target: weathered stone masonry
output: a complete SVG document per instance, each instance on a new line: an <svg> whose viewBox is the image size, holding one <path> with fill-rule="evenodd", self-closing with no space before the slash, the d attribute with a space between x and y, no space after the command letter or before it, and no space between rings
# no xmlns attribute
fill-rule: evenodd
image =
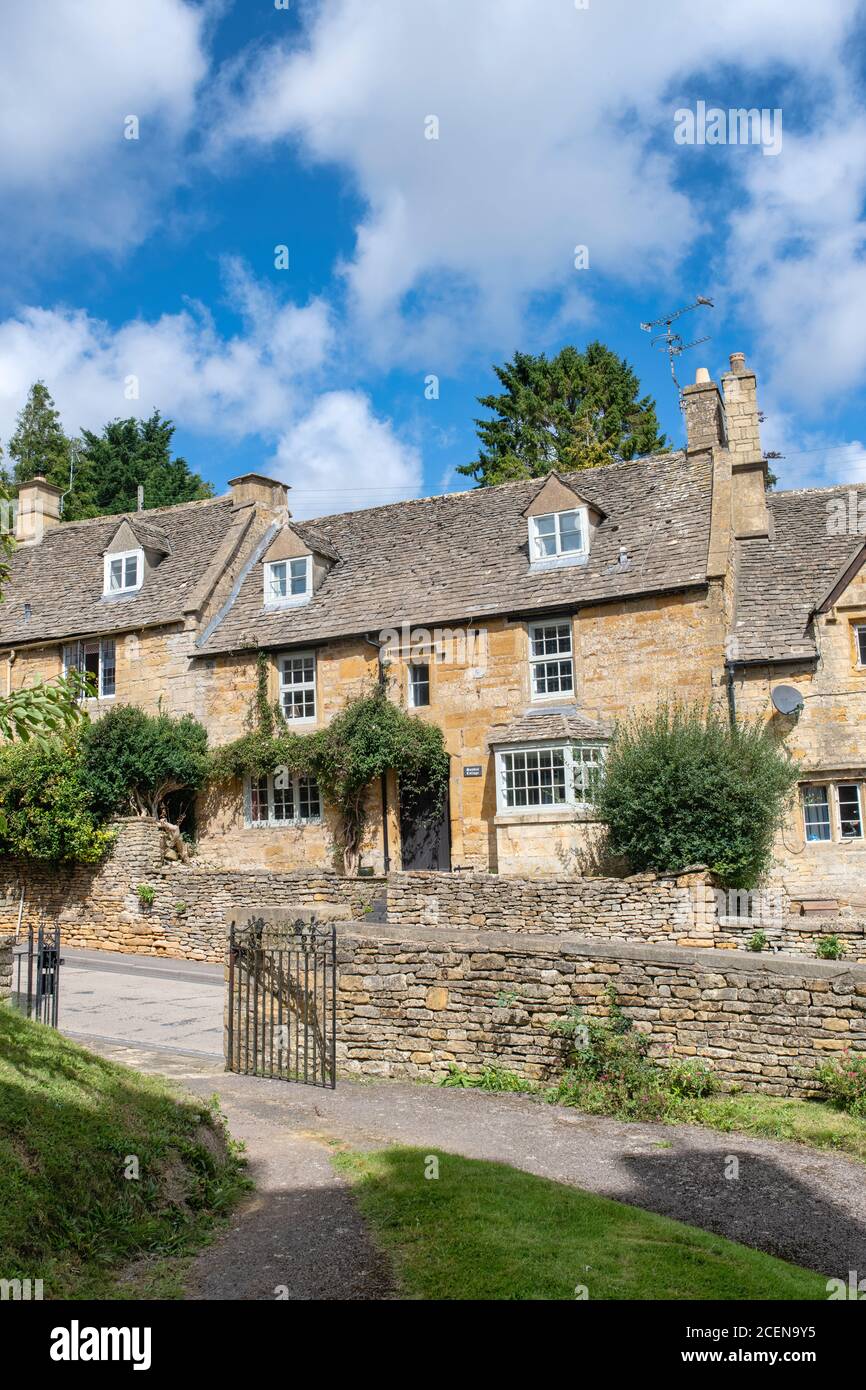
<svg viewBox="0 0 866 1390"><path fill-rule="evenodd" d="M339 927L338 1068L351 1073L402 1076L443 1075L451 1063L475 1072L493 1061L526 1076L540 1078L556 1070L559 1053L548 1024L575 1006L602 1015L606 1012L605 988L612 983L626 1012L650 1037L653 1056L673 1054L705 1058L723 1082L780 1094L808 1092L814 1066L849 1049L866 1052L866 966L798 960L610 941L604 944L571 936L519 936L505 932L443 932L439 928Z"/></svg>
<svg viewBox="0 0 866 1390"><path fill-rule="evenodd" d="M244 921L264 907L306 906L317 903L346 905L348 916L363 916L382 887L376 879L345 879L321 869L288 872L203 869L162 861L162 838L154 821L130 817L114 823L119 836L113 853L101 865L38 865L0 861L0 931L15 925L22 886L25 894L22 925L38 924L40 918L59 923L65 946L95 948L223 963L228 930L232 920ZM140 883L156 890L153 907L142 907L136 891Z"/></svg>

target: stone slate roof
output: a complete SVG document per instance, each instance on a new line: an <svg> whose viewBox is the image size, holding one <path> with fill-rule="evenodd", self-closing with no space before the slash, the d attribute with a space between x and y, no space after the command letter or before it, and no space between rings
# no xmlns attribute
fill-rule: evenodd
<svg viewBox="0 0 866 1390"><path fill-rule="evenodd" d="M232 500L229 496L148 511L145 523L134 513L61 524L46 530L40 543L15 548L0 610L0 643L6 645L123 631L142 626L183 621L185 602L206 571L233 518ZM159 542L169 551L154 570L147 572L142 588L134 594L103 598L103 554L124 519L128 520L144 544ZM29 620L25 618L25 602L32 608Z"/></svg>
<svg viewBox="0 0 866 1390"><path fill-rule="evenodd" d="M606 516L597 528L587 565L531 572L527 560L527 523L522 513L542 483L536 479L401 503L291 524L312 548L323 538L340 556L309 603L294 608L264 611L261 563L253 565L232 604L199 649L204 653L301 644L411 623L430 627L510 612L540 611L705 584L710 520L711 482L707 457L689 459L676 454L611 465L566 476L581 496ZM618 565L620 546L627 552L626 566Z"/></svg>
<svg viewBox="0 0 866 1390"><path fill-rule="evenodd" d="M507 725L492 728L488 742L491 747L513 745L536 741L561 740L591 741L609 738L612 731L610 724L593 720L576 708L548 709L528 710Z"/></svg>
<svg viewBox="0 0 866 1390"><path fill-rule="evenodd" d="M729 654L734 661L778 661L815 658L817 651L811 623L812 614L865 541L866 537L828 534L828 503L837 497L846 500L851 486L767 493L772 523L772 539L751 539L738 542L736 595Z"/></svg>

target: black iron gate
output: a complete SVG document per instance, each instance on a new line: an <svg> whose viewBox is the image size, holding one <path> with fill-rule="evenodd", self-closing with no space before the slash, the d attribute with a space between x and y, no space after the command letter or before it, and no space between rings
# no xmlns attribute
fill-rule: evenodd
<svg viewBox="0 0 866 1390"><path fill-rule="evenodd" d="M332 1088L336 1085L336 924L297 922L269 929L260 918L241 928L231 924L226 1032L226 1070Z"/></svg>
<svg viewBox="0 0 866 1390"><path fill-rule="evenodd" d="M14 1004L29 1017L56 1028L58 1019L61 957L60 952L60 927L45 928L41 923L38 928L29 927L26 941L14 949L15 977Z"/></svg>

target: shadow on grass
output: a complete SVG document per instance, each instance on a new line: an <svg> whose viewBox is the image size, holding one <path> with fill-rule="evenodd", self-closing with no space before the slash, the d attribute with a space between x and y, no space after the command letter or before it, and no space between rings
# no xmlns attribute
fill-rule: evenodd
<svg viewBox="0 0 866 1390"><path fill-rule="evenodd" d="M104 1297L119 1265L146 1256L177 1256L201 1243L212 1223L234 1203L243 1185L239 1164L207 1105L175 1096L162 1080L145 1077L83 1050L48 1027L26 1021L6 1007L0 1007L0 1252L0 1278L43 1278L47 1297Z"/></svg>

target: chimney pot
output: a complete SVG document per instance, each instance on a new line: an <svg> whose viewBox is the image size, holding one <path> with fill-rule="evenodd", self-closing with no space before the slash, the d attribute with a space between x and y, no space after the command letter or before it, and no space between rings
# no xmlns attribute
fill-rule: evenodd
<svg viewBox="0 0 866 1390"><path fill-rule="evenodd" d="M732 372L739 375L744 372L746 363L743 351L730 354L730 367Z"/></svg>
<svg viewBox="0 0 866 1390"><path fill-rule="evenodd" d="M710 382L710 377L708 369L705 367L698 367L696 373L695 380L695 384L705 384Z"/></svg>

